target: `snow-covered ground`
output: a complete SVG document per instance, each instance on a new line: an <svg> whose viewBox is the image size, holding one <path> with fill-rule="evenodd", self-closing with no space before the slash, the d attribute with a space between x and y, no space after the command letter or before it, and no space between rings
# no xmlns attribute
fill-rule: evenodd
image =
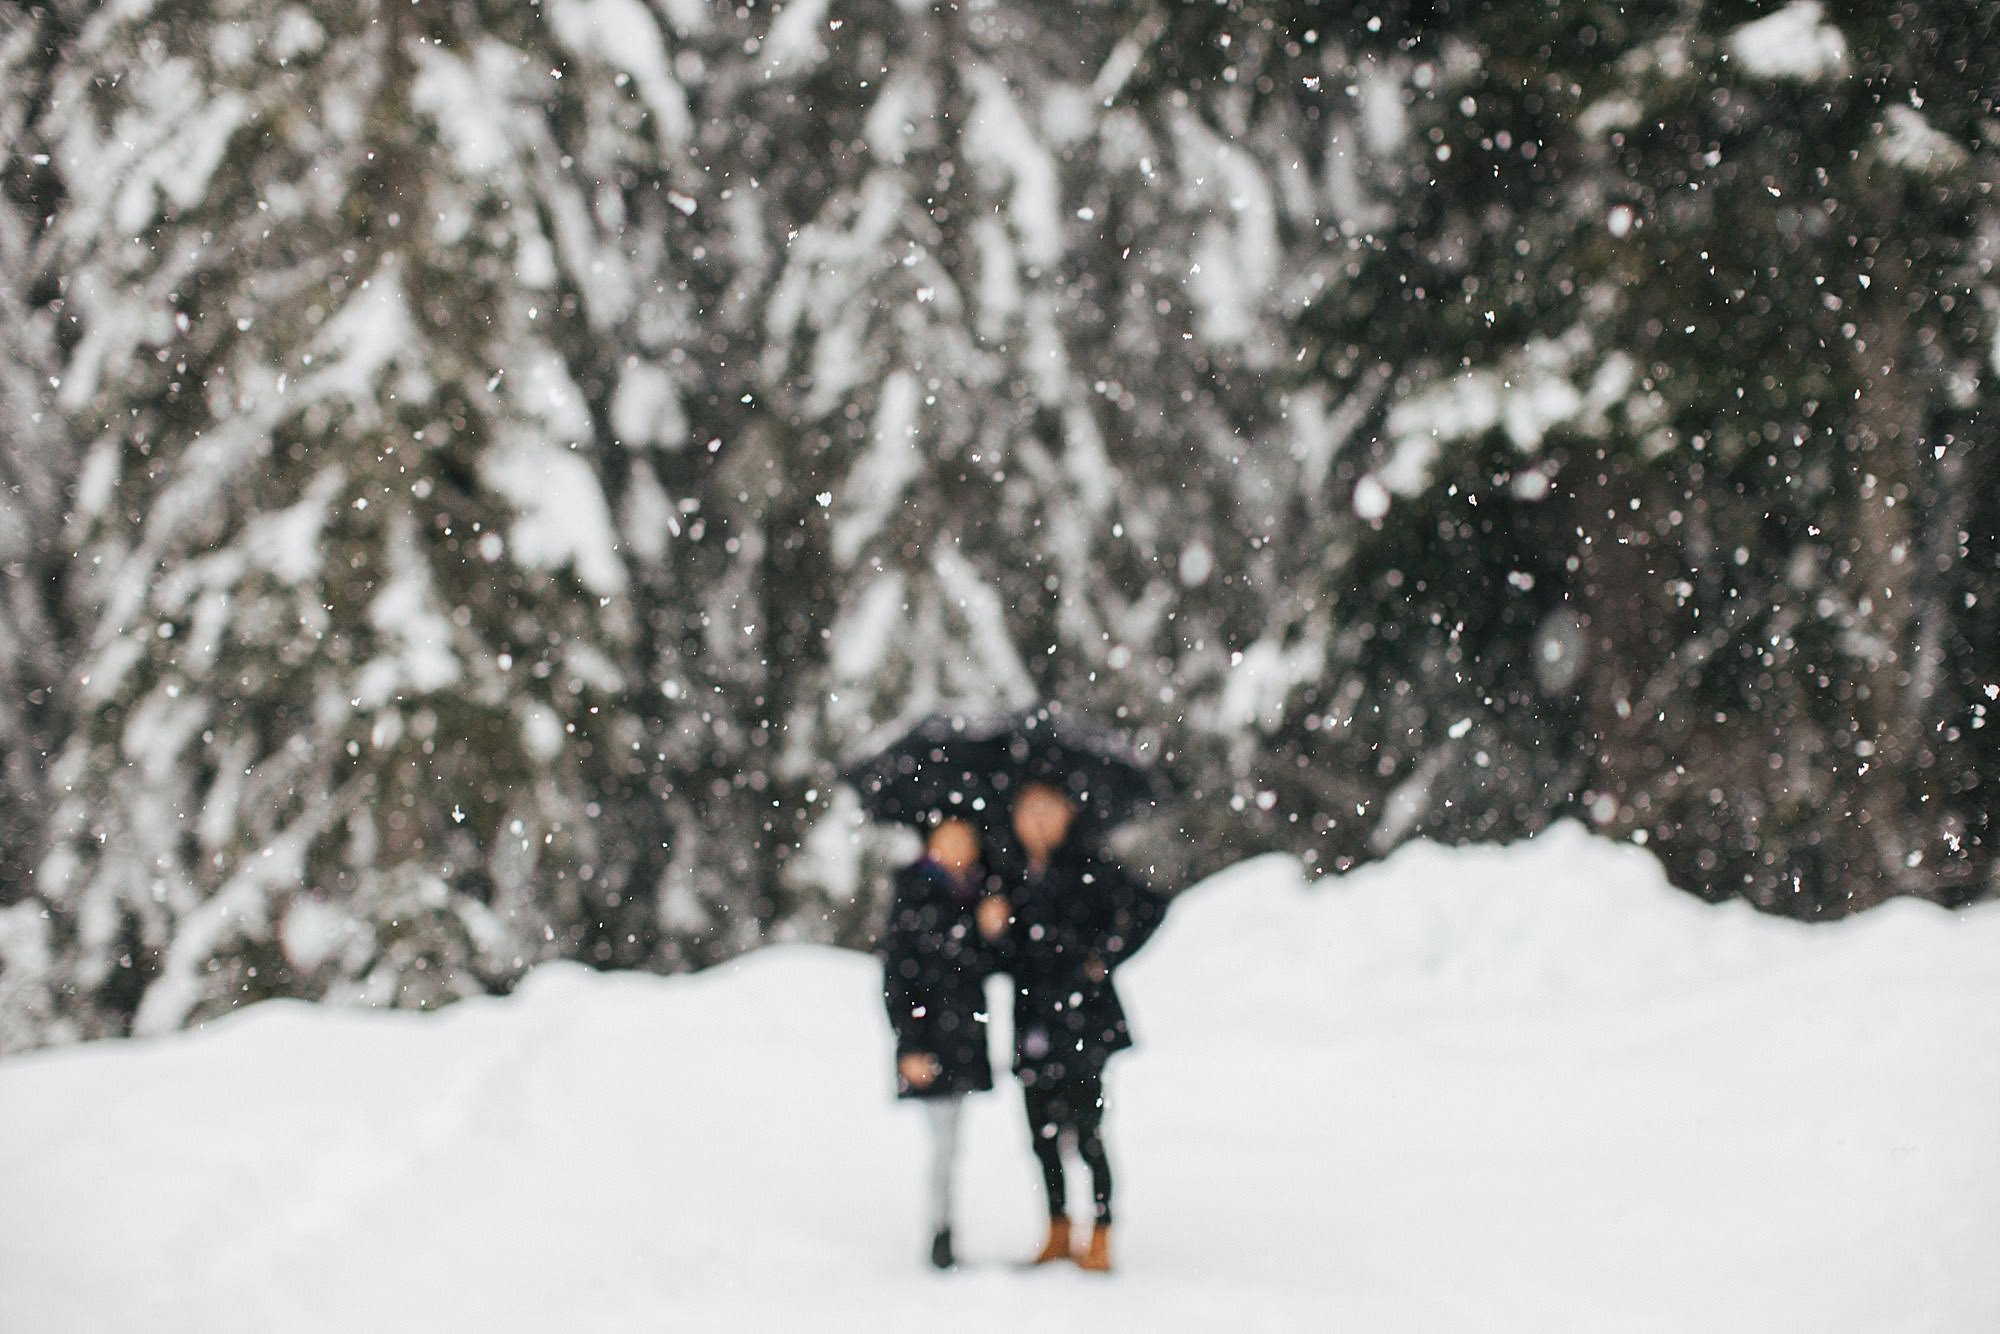
<svg viewBox="0 0 2000 1334"><path fill-rule="evenodd" d="M922 1266L920 1115L889 1097L889 1045L869 959L818 947L778 946L695 977L598 976L568 965L539 970L516 996L423 1016L263 1004L201 1032L58 1051L0 1064L0 1326L14 1334L122 1331L906 1329L1161 1330L1996 1331L2000 1313L2000 906L1956 914L1901 902L1833 927L1807 928L1675 894L1646 855L1561 826L1528 845L1448 851L1416 844L1376 867L1309 886L1284 858L1246 863L1188 892L1155 942L1123 975L1142 1046L1113 1067L1109 1134L1121 1179L1117 1275L1016 1269L1038 1239L1038 1193L1011 1089L972 1107L960 1229L967 1270L939 1277Z"/></svg>

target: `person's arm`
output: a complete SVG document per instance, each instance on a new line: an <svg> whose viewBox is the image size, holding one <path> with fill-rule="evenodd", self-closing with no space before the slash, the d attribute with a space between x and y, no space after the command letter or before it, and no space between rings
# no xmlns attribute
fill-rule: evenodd
<svg viewBox="0 0 2000 1334"><path fill-rule="evenodd" d="M897 1056L928 1050L921 1035L925 1027L915 1013L922 1004L913 987L918 970L917 941L920 886L907 868L896 875L893 902L881 948L883 960L883 997L889 1021L896 1036Z"/></svg>
<svg viewBox="0 0 2000 1334"><path fill-rule="evenodd" d="M916 1014L919 1004L906 979L899 975L898 961L892 958L884 962L884 999L889 1021L896 1038L896 1048L898 1055L927 1049L920 1037L921 1023Z"/></svg>
<svg viewBox="0 0 2000 1334"><path fill-rule="evenodd" d="M1144 945L1156 931L1166 912L1167 898L1116 864L1101 862L1095 869L1105 901L1111 906L1105 928L1094 955L1107 974Z"/></svg>
<svg viewBox="0 0 2000 1334"><path fill-rule="evenodd" d="M987 894L979 901L974 910L977 943L983 963L990 971L1010 971L1013 957L1012 929L1014 908L1008 897L996 890Z"/></svg>
<svg viewBox="0 0 2000 1334"><path fill-rule="evenodd" d="M914 959L907 949L889 953L885 959L884 997L895 1039L898 1075L903 1083L917 1090L926 1089L937 1077L939 1066L925 1023L916 1013L922 1004L902 970L902 962Z"/></svg>

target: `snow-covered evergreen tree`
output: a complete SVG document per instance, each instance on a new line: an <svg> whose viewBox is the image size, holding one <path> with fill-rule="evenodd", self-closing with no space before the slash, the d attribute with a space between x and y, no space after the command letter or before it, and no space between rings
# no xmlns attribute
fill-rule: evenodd
<svg viewBox="0 0 2000 1334"><path fill-rule="evenodd" d="M423 1003L504 983L535 958L575 949L588 929L598 779L618 758L603 707L629 689L630 578L592 456L602 444L562 340L595 311L565 273L593 280L593 198L564 173L557 19L485 24L468 7L201 5L101 11L79 34L42 115L69 198L57 228L64 301L82 333L64 371L58 405L87 452L70 522L86 576L69 593L88 647L76 671L80 722L59 763L59 841L37 877L52 955L82 1028L164 1027L261 994L355 994L377 1003ZM596 49L574 56L604 102L640 100Z"/></svg>
<svg viewBox="0 0 2000 1334"><path fill-rule="evenodd" d="M1377 571L1379 625L1398 637L1412 704L1401 749L1410 829L1478 833L1483 820L1531 828L1573 800L1595 824L1651 842L1688 886L1810 913L1901 891L1959 896L1982 878L1964 856L1981 806L1945 795L1967 772L1940 760L1992 668L1954 626L1969 585L1987 580L1962 515L1978 468L1953 441L1989 395L1990 272L1991 89L1939 57L1949 5L1924 22L1834 26L1816 3L1796 3L1754 23L1730 6L1642 17L1613 6L1569 6L1540 20L1498 15L1406 33L1412 92L1403 100L1429 179L1402 198L1387 249L1428 345L1399 369L1355 507L1380 527L1363 560ZM1459 704L1439 710L1445 670L1464 687ZM1379 305L1342 312L1327 308L1381 329Z"/></svg>
<svg viewBox="0 0 2000 1334"><path fill-rule="evenodd" d="M753 443L773 452L742 471L790 477L788 490L765 499L768 540L780 554L763 588L786 603L765 616L790 667L791 743L819 756L850 754L882 729L937 707L990 708L1055 697L1156 738L1186 714L1176 682L1221 672L1229 652L1223 633L1175 621L1184 590L1216 573L1218 588L1235 581L1203 539L1233 465L1231 407L1200 384L1213 350L1193 341L1196 321L1213 319L1226 360L1274 361L1275 252L1267 192L1250 163L1191 115L1156 126L1122 94L1155 18L1114 4L1061 11L884 3L843 6L837 23L804 5L782 12L763 49L777 71L762 101L730 119L810 144L810 171L742 208L762 221L773 268L757 335L758 398L777 422ZM852 810L815 812L836 829Z"/></svg>
<svg viewBox="0 0 2000 1334"><path fill-rule="evenodd" d="M1230 136L1317 205L1323 245L1288 249L1316 292L1297 322L1311 373L1285 387L1298 450L1326 461L1293 495L1336 494L1366 526L1307 515L1283 582L1331 603L1330 633L1265 639L1244 653L1266 691L1262 742L1229 770L1268 774L1277 835L1310 820L1309 850L1336 864L1379 853L1415 832L1455 838L1527 833L1565 810L1654 846L1689 887L1807 913L1847 908L1896 891L1956 898L1991 880L1982 842L1980 699L1995 667L1972 627L1994 566L1969 518L1982 465L1960 443L1990 391L1992 95L1981 60L1952 61L1992 19L1959 6L1842 30L1809 2L1762 19L1728 5L1640 15L1609 4L1528 14L1389 7L1347 24L1323 7L1275 4L1175 11L1152 60L1171 99L1206 85L1205 108L1235 108Z"/></svg>
<svg viewBox="0 0 2000 1334"><path fill-rule="evenodd" d="M49 222L60 206L60 189L43 143L30 124L46 95L61 45L82 6L41 4L0 19L0 195L0 568L6 579L0 605L0 1014L24 1006L38 1024L52 1018L52 998L22 982L46 968L38 908L29 895L33 871L46 845L50 792L46 779L47 757L64 732L64 662L69 635L54 596L66 571L60 545L61 497L75 465L49 405L62 357L49 273L41 258Z"/></svg>

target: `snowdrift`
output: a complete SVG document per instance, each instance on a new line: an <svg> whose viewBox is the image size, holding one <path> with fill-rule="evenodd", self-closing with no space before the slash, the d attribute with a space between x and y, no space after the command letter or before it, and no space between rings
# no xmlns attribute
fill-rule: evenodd
<svg viewBox="0 0 2000 1334"><path fill-rule="evenodd" d="M879 1329L1986 1330L2000 1328L1990 1249L2000 1224L2000 907L1955 914L1902 902L1835 926L1807 927L1678 895L1646 854L1563 827L1510 849L1411 847L1377 867L1309 884L1285 858L1247 862L1183 894L1157 940L1122 974L1141 1047L1112 1068L1109 1122L1120 1187L1119 1272L1108 1279L1014 1268L1038 1238L1038 1191L1011 1089L974 1102L968 1123L958 1274L922 1269L920 1117L890 1098L889 1046L870 959L817 947L775 946L704 974L666 980L546 967L510 999L468 1002L436 1015L343 1012L270 1002L196 1033L50 1052L0 1065L0 1324L10 1331Z"/></svg>

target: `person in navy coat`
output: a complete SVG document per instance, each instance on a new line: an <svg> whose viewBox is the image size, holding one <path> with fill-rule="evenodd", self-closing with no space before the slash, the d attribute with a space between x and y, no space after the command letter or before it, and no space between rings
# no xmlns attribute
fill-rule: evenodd
<svg viewBox="0 0 2000 1334"><path fill-rule="evenodd" d="M952 1226L955 1169L964 1096L993 1088L984 983L996 964L997 938L1005 931L1005 905L997 900L980 910L996 885L982 865L978 832L968 820L939 816L930 821L924 855L895 875L893 904L880 947L884 967L883 996L895 1037L897 1096L920 1101L927 1110L934 1145L928 1195L933 1227L932 1263L941 1269L953 1267Z"/></svg>
<svg viewBox="0 0 2000 1334"><path fill-rule="evenodd" d="M1105 1066L1114 1054L1134 1045L1129 1023L1113 982L1116 968L1146 943L1164 915L1166 899L1106 856L1074 836L1079 811L1067 794L1051 783L1027 783L1017 792L1011 809L1016 854L1004 880L1011 913L1003 960L1015 979L1015 1071L1023 1091L1033 1150L1042 1171L1050 1218L1048 1237L1035 1263L1075 1258L1086 1270L1109 1271L1113 1181L1102 1129ZM1091 1175L1095 1219L1090 1241L1082 1253L1073 1253L1063 1159L1064 1145L1072 1147Z"/></svg>

